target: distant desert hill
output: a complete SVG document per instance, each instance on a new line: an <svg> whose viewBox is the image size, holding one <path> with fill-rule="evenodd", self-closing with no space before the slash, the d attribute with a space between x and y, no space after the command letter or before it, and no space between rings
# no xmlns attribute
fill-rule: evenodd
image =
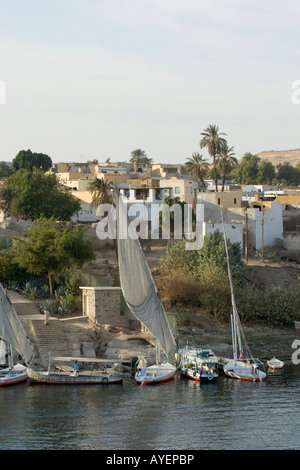
<svg viewBox="0 0 300 470"><path fill-rule="evenodd" d="M275 166L279 164L287 163L287 162L294 166L300 161L300 149L296 149L292 150L284 150L280 151L274 150L268 151L264 151L257 154L258 157L269 161Z"/></svg>

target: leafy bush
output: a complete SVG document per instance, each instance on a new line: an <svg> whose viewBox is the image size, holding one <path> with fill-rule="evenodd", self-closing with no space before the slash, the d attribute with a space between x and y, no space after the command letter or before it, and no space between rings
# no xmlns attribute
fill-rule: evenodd
<svg viewBox="0 0 300 470"><path fill-rule="evenodd" d="M50 294L49 286L43 283L43 280L40 278L31 278L30 280L25 283L24 292L26 296L32 299L41 298L48 298Z"/></svg>
<svg viewBox="0 0 300 470"><path fill-rule="evenodd" d="M206 235L202 249L198 251L186 250L185 241L179 242L172 247L160 261L160 274L157 283L163 301L173 306L186 307L199 307L203 312L213 316L217 320L224 320L228 319L232 311L231 295L227 269L227 263L223 238L220 233L216 232L212 235ZM292 325L293 321L300 318L300 289L272 287L265 292L260 291L252 286L248 286L242 279L241 263L241 251L238 243L228 243L228 248L235 295L238 312L242 322L262 322L275 326L287 326Z"/></svg>
<svg viewBox="0 0 300 470"><path fill-rule="evenodd" d="M59 303L58 309L58 313L63 314L68 314L70 311L71 306L66 298L62 298Z"/></svg>
<svg viewBox="0 0 300 470"><path fill-rule="evenodd" d="M273 286L263 293L249 286L235 290L238 311L242 322L251 321L260 321L275 326L291 326L294 320L299 319L300 315L300 292L298 289L277 287Z"/></svg>
<svg viewBox="0 0 300 470"><path fill-rule="evenodd" d="M19 266L15 261L14 263L13 257L10 252L0 255L0 282L7 287L12 283L16 283L21 286L28 279L28 275L25 269L19 267Z"/></svg>

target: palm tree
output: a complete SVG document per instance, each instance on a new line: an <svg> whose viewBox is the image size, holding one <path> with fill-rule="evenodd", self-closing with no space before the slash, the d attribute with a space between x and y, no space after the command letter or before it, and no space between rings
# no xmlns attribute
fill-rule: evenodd
<svg viewBox="0 0 300 470"><path fill-rule="evenodd" d="M206 187L204 180L204 176L209 167L207 162L203 157L203 156L198 153L193 153L191 158L188 158L185 167L188 172L192 174L195 179L199 181L200 180L204 188Z"/></svg>
<svg viewBox="0 0 300 470"><path fill-rule="evenodd" d="M217 193L217 180L216 157L220 150L222 144L226 143L226 140L220 135L227 135L219 132L219 126L210 124L204 131L201 135L204 136L200 142L200 148L207 147L209 155L212 157L213 161L214 172L215 186L215 190Z"/></svg>
<svg viewBox="0 0 300 470"><path fill-rule="evenodd" d="M114 200L113 190L112 183L103 179L96 178L96 179L92 181L89 187L89 190L92 195L92 200L90 210L94 207L96 208L102 204L109 204L113 206L115 201ZM113 237L113 241L116 252L116 258L118 261L118 252L117 241L115 237ZM113 230L110 231L113 233ZM111 207L111 211L113 210Z"/></svg>
<svg viewBox="0 0 300 470"><path fill-rule="evenodd" d="M220 151L216 159L216 166L222 176L222 192L224 191L225 179L226 174L230 173L232 169L238 162L238 160L232 155L235 155L233 147L228 148L227 142L225 142L225 143L221 145Z"/></svg>
<svg viewBox="0 0 300 470"><path fill-rule="evenodd" d="M92 195L91 210L94 206L96 209L99 205L107 203L108 204L113 204L113 198L111 182L107 181L105 181L102 177L101 179L97 178L91 182L89 188L89 190Z"/></svg>
<svg viewBox="0 0 300 470"><path fill-rule="evenodd" d="M137 149L133 151L132 150L131 155L130 162L139 164L141 163L146 165L150 165L154 162L153 161L152 159L147 157L145 150Z"/></svg>

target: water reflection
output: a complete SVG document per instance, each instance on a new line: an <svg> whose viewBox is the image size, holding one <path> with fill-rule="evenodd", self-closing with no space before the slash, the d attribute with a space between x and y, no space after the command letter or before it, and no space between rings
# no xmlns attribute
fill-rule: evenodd
<svg viewBox="0 0 300 470"><path fill-rule="evenodd" d="M149 449L156 450L243 449L299 449L300 424L300 398L298 393L300 381L300 367L291 366L268 374L267 380L261 383L241 382L221 376L216 383L202 384L176 377L174 381L154 386L138 386L133 379L125 380L123 385L96 386L46 386L22 384L0 390L0 408L1 418L0 437L2 449L95 449L116 450L120 449L137 450Z"/></svg>

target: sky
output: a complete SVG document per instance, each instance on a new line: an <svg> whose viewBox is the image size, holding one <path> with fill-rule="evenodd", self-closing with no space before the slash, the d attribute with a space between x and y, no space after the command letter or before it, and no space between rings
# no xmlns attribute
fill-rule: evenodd
<svg viewBox="0 0 300 470"><path fill-rule="evenodd" d="M45 153L55 162L82 162L95 159L99 161L129 161L132 150L141 149L156 163L184 163L195 152L210 160L206 149L200 149L201 133L211 124L218 125L239 160L247 152L256 153L266 150L284 150L300 148L300 90L295 100L296 87L300 88L300 2L294 0L135 0L0 0L0 161L11 161L21 149Z"/></svg>

